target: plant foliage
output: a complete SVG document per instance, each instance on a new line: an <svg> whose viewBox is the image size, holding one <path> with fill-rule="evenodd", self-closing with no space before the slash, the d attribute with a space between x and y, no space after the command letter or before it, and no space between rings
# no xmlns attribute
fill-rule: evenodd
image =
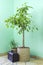
<svg viewBox="0 0 43 65"><path fill-rule="evenodd" d="M29 14L29 9L33 8L31 6L27 6L25 3L21 8L18 8L16 14L14 16L10 17L6 20L5 20L7 28L8 27L15 28L17 26L16 30L17 29L19 28L18 34L19 32L19 34L23 33L23 48L24 46L24 32L25 30L29 32L30 31L38 30L38 29L34 24L33 26L31 25L32 23L31 19L32 17L30 13Z"/></svg>
<svg viewBox="0 0 43 65"><path fill-rule="evenodd" d="M10 46L12 49L17 47L17 45L15 41L13 39L10 44Z"/></svg>
<svg viewBox="0 0 43 65"><path fill-rule="evenodd" d="M32 17L30 13L28 13L29 9L33 7L29 6L28 7L25 3L25 5L18 9L17 8L17 12L14 16L10 17L6 20L5 20L7 28L8 27L15 28L16 25L19 29L20 27L19 32L20 33L21 33L26 30L29 32L30 30L33 31L35 29L39 30L38 29L38 28L34 26L32 28L31 24L32 20L31 22L31 17Z"/></svg>

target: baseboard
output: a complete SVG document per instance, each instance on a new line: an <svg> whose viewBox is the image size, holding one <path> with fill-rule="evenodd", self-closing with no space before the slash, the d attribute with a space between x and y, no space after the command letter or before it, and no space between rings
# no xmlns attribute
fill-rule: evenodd
<svg viewBox="0 0 43 65"><path fill-rule="evenodd" d="M43 58L42 58L38 56L31 55L30 57L36 59L43 59Z"/></svg>
<svg viewBox="0 0 43 65"><path fill-rule="evenodd" d="M7 52L5 53L0 53L0 56L4 56L8 54Z"/></svg>

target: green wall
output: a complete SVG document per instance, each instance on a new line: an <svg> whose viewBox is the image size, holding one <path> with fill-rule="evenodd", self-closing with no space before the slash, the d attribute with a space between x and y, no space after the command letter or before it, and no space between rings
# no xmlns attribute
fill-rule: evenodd
<svg viewBox="0 0 43 65"><path fill-rule="evenodd" d="M27 4L33 7L34 8L30 10L30 12L32 15L32 19L33 23L37 25L39 29L38 31L32 32L26 32L25 30L25 46L26 46L30 47L30 51L31 55L34 55L38 56L43 57L43 0L14 0L14 15L16 11L16 8L18 8L22 6L20 5L26 2L27 2ZM14 29L14 37L15 41L20 45L17 46L22 46L22 34L20 35L18 34L16 29Z"/></svg>
<svg viewBox="0 0 43 65"><path fill-rule="evenodd" d="M0 0L0 53L2 53L6 52L10 50L9 45L11 40L13 39L17 42L18 46L22 46L22 34L20 35L18 34L16 29L14 29L14 30L9 28L8 30L5 26L4 20L10 16L16 13L16 11L17 7L21 7L22 4L26 2L28 2L26 3L34 8L30 10L30 12L32 15L32 19L33 23L34 23L38 26L39 30L40 31L35 32L37 31L33 32L26 32L25 30L25 46L30 47L30 51L31 55L35 55L38 56L43 57L43 0Z"/></svg>
<svg viewBox="0 0 43 65"><path fill-rule="evenodd" d="M13 15L14 11L13 13L13 7L14 9L13 4L13 0L0 0L0 53L2 53L6 52L10 49L9 44L13 38L13 29L9 29L11 28L7 29L5 25L4 20L10 16Z"/></svg>

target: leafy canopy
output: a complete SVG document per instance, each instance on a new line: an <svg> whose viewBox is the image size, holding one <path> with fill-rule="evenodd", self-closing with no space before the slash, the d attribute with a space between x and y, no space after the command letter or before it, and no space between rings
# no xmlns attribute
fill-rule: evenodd
<svg viewBox="0 0 43 65"><path fill-rule="evenodd" d="M31 23L31 17L32 17L30 13L28 13L29 9L33 7L29 6L28 7L25 3L25 5L18 9L17 10L16 14L14 16L10 17L6 20L5 20L7 28L8 27L15 28L16 25L19 29L19 33L21 33L26 30L29 32L30 30L33 31L34 29L38 30L38 28L34 26L32 28Z"/></svg>

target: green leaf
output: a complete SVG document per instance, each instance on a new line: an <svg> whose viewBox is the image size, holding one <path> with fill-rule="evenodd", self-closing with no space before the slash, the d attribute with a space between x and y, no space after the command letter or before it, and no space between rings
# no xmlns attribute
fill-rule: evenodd
<svg viewBox="0 0 43 65"><path fill-rule="evenodd" d="M36 29L37 30L38 30L37 26Z"/></svg>
<svg viewBox="0 0 43 65"><path fill-rule="evenodd" d="M9 24L6 24L6 27L9 28Z"/></svg>

